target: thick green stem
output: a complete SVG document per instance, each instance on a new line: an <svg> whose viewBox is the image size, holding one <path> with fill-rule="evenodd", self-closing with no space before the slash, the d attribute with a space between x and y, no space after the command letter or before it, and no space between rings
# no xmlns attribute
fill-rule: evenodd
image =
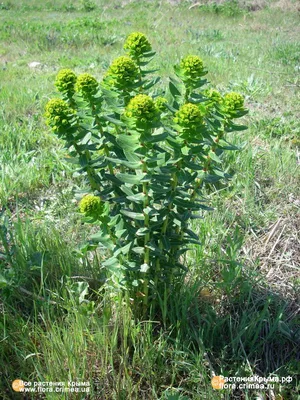
<svg viewBox="0 0 300 400"><path fill-rule="evenodd" d="M169 217L168 215L171 211L173 207L173 202L170 202L168 206L168 214L167 214L161 229L161 237L159 243L159 248L162 253L163 249L163 243L162 239L166 234L168 226L169 221ZM159 279L160 271L160 259L158 258L156 262L156 266L155 277L154 281L156 290L158 290ZM178 180L177 174L175 171L172 175L172 180L171 187L172 185L172 190L175 194L176 188L177 190ZM182 162L179 162L178 166L179 170Z"/></svg>
<svg viewBox="0 0 300 400"><path fill-rule="evenodd" d="M145 318L147 311L148 307L149 287L149 279L147 275L144 279L144 286L143 290L144 294L143 305L143 314ZM150 232L147 232L145 236L144 243L144 262L145 268L149 268L150 266L150 250L147 246L150 239ZM144 196L144 209L149 205L148 188L147 182L144 182L142 188ZM149 229L149 225L150 219L148 214L145 214L144 225L145 228ZM143 172L147 174L147 166L145 162L143 164ZM145 274L149 273L146 270Z"/></svg>
<svg viewBox="0 0 300 400"><path fill-rule="evenodd" d="M190 96L191 90L189 87L186 87L185 98L185 102L188 102L189 96Z"/></svg>
<svg viewBox="0 0 300 400"><path fill-rule="evenodd" d="M197 191L201 186L203 184L205 175L207 174L211 163L211 160L207 154L207 158L204 164L203 169L204 175L202 178L198 178L198 181L197 181L192 193L191 194L190 200L192 201L196 198L197 192ZM217 146L217 144L224 134L224 130L220 130L215 140L215 144L213 146L212 144L211 150L214 152L216 150Z"/></svg>
<svg viewBox="0 0 300 400"><path fill-rule="evenodd" d="M86 168L87 176L88 174L89 181L93 190L99 190L99 184L98 186L96 175L94 170L88 165ZM74 147L78 155L82 157L85 156L86 159L88 163L91 161L91 156L89 150L85 150L84 152L81 151L79 146L75 141L71 143Z"/></svg>
<svg viewBox="0 0 300 400"><path fill-rule="evenodd" d="M101 135L103 135L103 129L98 116L96 115L95 114L95 119L96 123ZM106 156L109 157L109 155L110 155L108 146L105 143L104 147L104 151ZM108 166L108 168L111 175L115 174L111 163L109 161ZM92 109L95 111L95 108Z"/></svg>

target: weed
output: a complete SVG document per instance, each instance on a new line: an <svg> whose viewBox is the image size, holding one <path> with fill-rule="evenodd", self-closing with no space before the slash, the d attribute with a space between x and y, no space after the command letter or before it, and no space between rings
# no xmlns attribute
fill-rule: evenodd
<svg viewBox="0 0 300 400"><path fill-rule="evenodd" d="M12 6L10 2L1 2L0 5L0 10L10 10Z"/></svg>
<svg viewBox="0 0 300 400"><path fill-rule="evenodd" d="M251 399L258 396L299 399L298 365L299 318L296 304L299 300L299 163L298 50L294 39L299 25L295 2L240 2L242 8L250 8L255 3L271 5L253 13L243 11L231 16L213 10L211 5L190 9L187 1L174 5L164 1L94 1L97 9L86 14L81 1L49 0L2 0L5 9L0 14L0 208L1 212L0 267L0 365L0 398L10 400L18 396L11 388L11 382L18 377L31 382L59 381L71 379L90 382L90 398L113 399L212 399ZM227 173L233 175L227 186L216 183L205 187L203 193L214 209L202 219L192 221L191 228L200 238L202 245L193 247L182 260L190 271L173 298L161 298L154 320L136 320L126 302L117 293L113 298L103 292L105 254L86 241L96 232L93 225L83 224L73 197L73 191L85 190L84 179L74 176L76 166L66 161L67 155L59 139L49 134L43 119L44 105L53 94L53 82L59 68L74 68L76 75L89 71L100 81L114 58L120 53L122 40L133 30L143 31L152 39L158 55L152 62L162 79L154 95L162 93L173 65L178 63L181 55L198 53L210 70L207 79L215 83L221 94L231 87L244 93L250 112L244 122L250 129L228 136L232 144L243 151L224 153L223 164ZM256 394L251 390L217 391L212 389L210 381L213 374L229 376L293 376L293 383L274 387L273 392ZM27 66L33 61L41 62L44 68L33 70ZM51 393L44 393L46 399L55 399Z"/></svg>
<svg viewBox="0 0 300 400"><path fill-rule="evenodd" d="M90 12L95 10L96 8L96 3L94 1L90 0L83 0L82 2L83 8L85 11Z"/></svg>
<svg viewBox="0 0 300 400"><path fill-rule="evenodd" d="M273 52L275 59L278 59L282 64L287 65L299 65L300 61L300 47L299 43L287 42L286 43L282 43L276 44L274 46Z"/></svg>

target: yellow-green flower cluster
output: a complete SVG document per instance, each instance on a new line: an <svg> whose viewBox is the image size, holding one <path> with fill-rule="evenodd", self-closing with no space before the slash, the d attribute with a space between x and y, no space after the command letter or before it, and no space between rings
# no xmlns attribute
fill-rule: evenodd
<svg viewBox="0 0 300 400"><path fill-rule="evenodd" d="M144 123L148 123L156 119L158 111L152 98L147 95L143 94L139 94L132 98L126 108L125 115L130 118L135 118L139 122Z"/></svg>
<svg viewBox="0 0 300 400"><path fill-rule="evenodd" d="M167 99L163 97L157 97L155 100L155 105L158 111L162 112L166 110Z"/></svg>
<svg viewBox="0 0 300 400"><path fill-rule="evenodd" d="M88 99L92 96L96 94L98 89L98 83L96 79L91 75L87 73L82 73L84 74L79 75L77 79L76 85L75 87L77 92L80 92L84 98Z"/></svg>
<svg viewBox="0 0 300 400"><path fill-rule="evenodd" d="M185 104L176 112L174 120L177 124L184 128L191 129L193 130L203 124L203 120L200 109L196 105L191 103L186 103L188 104Z"/></svg>
<svg viewBox="0 0 300 400"><path fill-rule="evenodd" d="M147 38L143 33L139 32L132 32L127 38L124 45L124 49L128 51L129 54L135 58L139 58L139 57L143 56L144 53L150 52L152 48L150 43Z"/></svg>
<svg viewBox="0 0 300 400"><path fill-rule="evenodd" d="M181 60L180 64L180 68L186 78L194 80L200 78L203 74L204 68L202 60L197 56L193 55L189 55L185 57L185 58Z"/></svg>
<svg viewBox="0 0 300 400"><path fill-rule="evenodd" d="M65 93L71 96L74 94L75 90L75 86L77 78L75 73L70 69L64 69L60 70L56 77L55 84L55 85L60 92Z"/></svg>
<svg viewBox="0 0 300 400"><path fill-rule="evenodd" d="M93 219L98 219L102 216L104 208L104 205L100 198L101 197L96 196L92 194L86 194L81 200L79 204L79 208L81 213L88 217L95 218Z"/></svg>
<svg viewBox="0 0 300 400"><path fill-rule="evenodd" d="M138 68L134 61L130 57L126 56L122 56L115 59L110 66L107 73L106 77L111 77L110 83L116 86L121 88L129 84L133 84L138 77L139 73Z"/></svg>
<svg viewBox="0 0 300 400"><path fill-rule="evenodd" d="M233 92L226 94L224 97L224 104L227 111L231 113L232 111L233 113L236 111L243 110L244 108L244 97L238 93L234 92Z"/></svg>
<svg viewBox="0 0 300 400"><path fill-rule="evenodd" d="M70 127L70 121L74 116L74 110L69 107L65 101L61 99L56 98L51 100L46 104L45 111L46 122L53 130L53 131L57 133Z"/></svg>
<svg viewBox="0 0 300 400"><path fill-rule="evenodd" d="M217 90L213 89L207 89L209 90L205 90L204 93L205 97L207 97L211 103L212 102L214 104L219 103L217 104L221 104L223 100L222 96Z"/></svg>
<svg viewBox="0 0 300 400"><path fill-rule="evenodd" d="M222 105L223 103L223 98L222 96L217 90L213 89L208 89L203 91L203 95L208 99L204 102L205 106L206 112L210 112L216 105Z"/></svg>

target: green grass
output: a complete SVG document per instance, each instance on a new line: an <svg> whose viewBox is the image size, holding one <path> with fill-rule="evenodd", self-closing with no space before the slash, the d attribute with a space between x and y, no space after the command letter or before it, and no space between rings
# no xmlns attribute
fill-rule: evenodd
<svg viewBox="0 0 300 400"><path fill-rule="evenodd" d="M291 384L276 385L275 392L288 399L299 399L297 348L300 334L296 303L300 292L297 261L299 257L299 155L300 117L299 100L299 17L290 9L278 9L269 2L260 11L250 12L232 2L228 5L189 8L188 1L175 6L164 2L88 2L50 1L0 1L0 262L1 277L0 361L1 369L0 394L4 400L24 398L11 391L11 382L18 377L28 381L90 381L92 399L253 399L255 391L213 391L210 382L212 374L230 376L294 376ZM90 233L81 223L71 190L81 185L80 179L73 177L73 167L65 159L66 152L59 140L52 136L44 122L44 104L55 94L53 82L58 69L68 66L78 72L90 72L100 80L112 59L122 52L122 43L127 34L138 29L148 36L158 55L153 61L153 67L160 67L164 86L174 64L183 56L194 53L201 56L209 71L208 79L221 91L235 90L244 94L250 111L245 121L249 128L231 139L241 150L227 155L228 171L234 166L234 176L228 188L207 189L207 197L215 209L194 225L203 244L189 253L186 260L190 272L177 296L161 304L161 313L150 321L136 321L120 295L111 297L103 291L102 255L83 246ZM47 393L46 399L89 399L82 395L70 394L60 395ZM272 229L279 219L284 223L271 235ZM201 295L202 288L210 288L210 297ZM37 68L29 68L30 62L40 62Z"/></svg>

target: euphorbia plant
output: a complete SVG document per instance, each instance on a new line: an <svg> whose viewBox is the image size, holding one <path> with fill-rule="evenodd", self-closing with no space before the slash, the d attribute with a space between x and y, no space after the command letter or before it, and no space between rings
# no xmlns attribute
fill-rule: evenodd
<svg viewBox="0 0 300 400"><path fill-rule="evenodd" d="M79 162L78 172L85 177L86 186L82 191L79 207L86 221L99 226L99 232L90 239L106 250L107 257L103 264L106 270L107 285L127 291L136 310L143 310L144 316L162 295L167 296L186 272L183 256L191 244L200 244L198 237L191 229L190 223L192 219L202 217L204 211L209 209L202 196L204 185L229 179L222 167L223 152L236 148L227 142L226 133L246 128L235 124L233 120L246 114L243 97L236 93L221 94L215 90L207 88L206 71L200 58L193 55L185 57L175 69L176 78L170 78L166 97L159 96L160 90L154 88L159 78L149 78L152 72L144 70L154 54L147 38L137 31L127 38L124 48L128 54L114 60L100 83L88 73L77 76L70 70L60 70L56 80L56 86L63 98L50 100L46 107L47 123L59 137L64 140L72 158Z"/></svg>

